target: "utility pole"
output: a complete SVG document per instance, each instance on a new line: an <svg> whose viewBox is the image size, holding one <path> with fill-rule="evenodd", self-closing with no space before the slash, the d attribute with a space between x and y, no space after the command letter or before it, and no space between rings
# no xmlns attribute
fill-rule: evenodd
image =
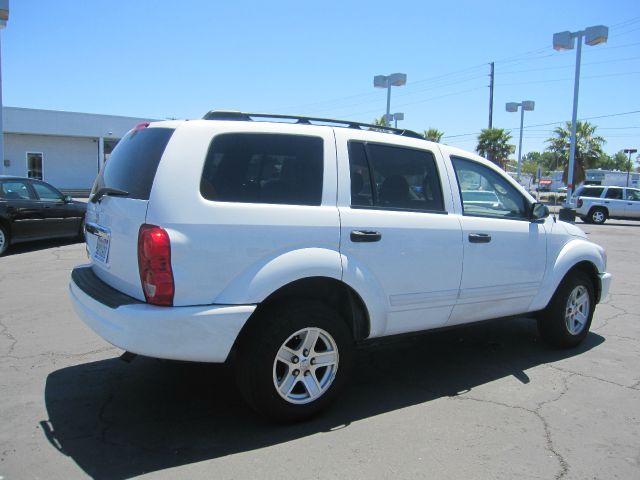
<svg viewBox="0 0 640 480"><path fill-rule="evenodd" d="M490 73L490 91L489 114L489 123L488 128L492 128L493 105L494 87L494 62L491 62L490 65L491 68Z"/></svg>

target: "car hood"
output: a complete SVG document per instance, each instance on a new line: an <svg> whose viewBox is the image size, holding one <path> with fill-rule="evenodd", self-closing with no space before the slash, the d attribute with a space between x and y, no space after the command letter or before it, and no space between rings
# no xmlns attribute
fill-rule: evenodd
<svg viewBox="0 0 640 480"><path fill-rule="evenodd" d="M573 224L566 222L562 221L558 221L558 224L565 230L567 234L571 235L571 236L580 238L587 239L586 233L580 228Z"/></svg>

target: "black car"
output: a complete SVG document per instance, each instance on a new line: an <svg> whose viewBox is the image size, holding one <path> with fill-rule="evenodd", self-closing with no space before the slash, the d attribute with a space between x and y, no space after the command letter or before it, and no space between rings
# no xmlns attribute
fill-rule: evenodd
<svg viewBox="0 0 640 480"><path fill-rule="evenodd" d="M11 244L27 241L66 237L84 239L84 220L86 209L86 203L75 201L70 196L65 196L55 188L47 183L39 180L20 177L0 176L0 256L4 253Z"/></svg>

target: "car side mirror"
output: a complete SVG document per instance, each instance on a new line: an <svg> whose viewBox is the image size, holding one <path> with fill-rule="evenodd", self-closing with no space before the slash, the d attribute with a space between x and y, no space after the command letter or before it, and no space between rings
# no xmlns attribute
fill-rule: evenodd
<svg viewBox="0 0 640 480"><path fill-rule="evenodd" d="M73 198L69 195L65 195L64 198L64 202L67 203L71 203L73 202Z"/></svg>
<svg viewBox="0 0 640 480"><path fill-rule="evenodd" d="M541 203L536 203L532 204L531 211L531 220L535 222L535 221L539 221L544 219L549 216L549 210L547 206Z"/></svg>

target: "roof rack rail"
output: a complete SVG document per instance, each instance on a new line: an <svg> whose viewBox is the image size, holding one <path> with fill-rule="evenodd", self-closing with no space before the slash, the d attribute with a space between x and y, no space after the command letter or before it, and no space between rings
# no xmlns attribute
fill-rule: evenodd
<svg viewBox="0 0 640 480"><path fill-rule="evenodd" d="M311 125L315 123L326 124L331 124L337 126L356 129L371 129L385 133L390 133L413 138L424 139L422 135L414 131L383 126L363 123L353 121L291 115L256 113L251 113L236 111L219 111L211 110L202 118L206 120L248 121L252 121L256 118L272 119L277 120L295 120L297 124L302 124Z"/></svg>

